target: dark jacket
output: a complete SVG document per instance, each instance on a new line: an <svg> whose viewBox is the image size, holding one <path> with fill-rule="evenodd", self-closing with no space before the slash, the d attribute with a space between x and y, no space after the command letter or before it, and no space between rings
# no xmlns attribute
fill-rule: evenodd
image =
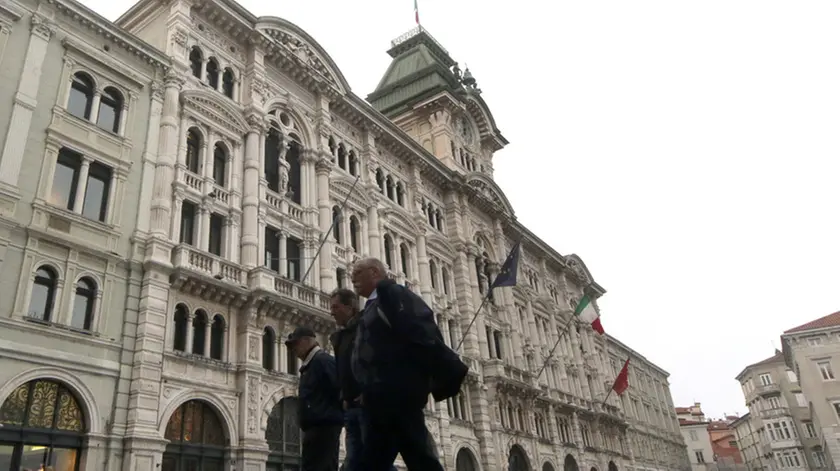
<svg viewBox="0 0 840 471"><path fill-rule="evenodd" d="M432 312L420 298L392 280L384 280L377 285L377 298L366 305L358 325L358 332L353 354L353 372L363 391L365 407L377 407L421 409L426 405L430 391L431 369L427 357L435 346L439 332ZM381 308L389 323L381 320L376 307Z"/></svg>
<svg viewBox="0 0 840 471"><path fill-rule="evenodd" d="M357 331L360 314L353 318L343 327L331 335L330 340L335 353L338 381L340 388L340 398L352 406L354 401L361 393L361 388L352 373L351 364L352 351Z"/></svg>
<svg viewBox="0 0 840 471"><path fill-rule="evenodd" d="M300 368L299 395L299 420L300 428L305 431L312 427L327 425L341 425L343 421L343 414L339 398L339 389L337 380L335 359L323 350L318 350L307 365Z"/></svg>

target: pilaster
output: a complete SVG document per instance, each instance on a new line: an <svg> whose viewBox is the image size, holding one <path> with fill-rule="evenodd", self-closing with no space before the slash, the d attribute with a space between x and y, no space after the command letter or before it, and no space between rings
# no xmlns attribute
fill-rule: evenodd
<svg viewBox="0 0 840 471"><path fill-rule="evenodd" d="M318 254L319 260L320 284L323 291L332 291L335 285L334 274L332 267L332 258L333 246L329 232L332 224L332 215L330 197L329 198L330 173L332 169L332 164L326 156L324 156L315 162L315 166L317 177L319 224L322 235L325 239Z"/></svg>
<svg viewBox="0 0 840 471"><path fill-rule="evenodd" d="M242 226L241 249L241 263L247 268L255 268L259 262L259 247L258 218L260 179L260 152L259 147L260 137L266 130L264 117L254 113L247 117L250 128L245 138L244 167L244 184L242 202Z"/></svg>
<svg viewBox="0 0 840 471"><path fill-rule="evenodd" d="M168 234L171 226L172 185L179 138L179 130L178 115L180 90L184 83L184 79L178 71L172 69L167 73L164 84L164 91L163 108L160 121L160 137L158 143L158 154L156 162L153 195L151 207L151 232L160 237L168 239L177 239L179 234Z"/></svg>
<svg viewBox="0 0 840 471"><path fill-rule="evenodd" d="M38 13L34 13L31 18L30 36L18 85L11 112L11 117L0 159L0 216L12 217L19 199L18 180L30 131L32 116L37 105L37 96L48 45L55 31L51 20Z"/></svg>

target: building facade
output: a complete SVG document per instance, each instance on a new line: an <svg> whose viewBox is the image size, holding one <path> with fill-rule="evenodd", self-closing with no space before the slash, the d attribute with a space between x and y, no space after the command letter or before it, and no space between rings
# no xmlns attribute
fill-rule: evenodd
<svg viewBox="0 0 840 471"><path fill-rule="evenodd" d="M743 456L744 461L754 469L821 469L825 462L805 396L796 373L786 365L783 353L777 350L773 356L746 367L736 378L741 385L749 412L748 416L742 417L736 424L739 437L739 450L755 450Z"/></svg>
<svg viewBox="0 0 840 471"><path fill-rule="evenodd" d="M817 319L784 332L781 338L783 349L783 360L798 378L801 391L807 400L802 408L803 414L807 414L811 425L808 432L811 455L815 465L833 469L840 463L840 387L835 370L840 367L840 311Z"/></svg>
<svg viewBox="0 0 840 471"><path fill-rule="evenodd" d="M469 71L463 71L425 30L417 29L391 43L393 62L367 101L355 95L327 53L307 33L281 18L254 16L232 0L142 0L112 24L72 0L9 0L0 7L0 98L11 112L1 117L0 194L0 276L2 313L0 387L0 470L45 466L88 471L291 470L299 465L300 436L295 414L297 362L281 339L301 323L318 331L324 345L334 326L328 312L330 290L348 284L351 263L366 255L382 258L395 278L423 296L435 310L446 341L456 347L515 240L523 242L517 287L495 289L460 350L472 371L460 396L428 407L427 422L448 470L688 470L667 380L668 374L614 338L568 322L578 299L605 293L576 255L560 255L516 221L513 209L493 179L493 154L507 144ZM630 391L601 404L625 359L631 358Z"/></svg>

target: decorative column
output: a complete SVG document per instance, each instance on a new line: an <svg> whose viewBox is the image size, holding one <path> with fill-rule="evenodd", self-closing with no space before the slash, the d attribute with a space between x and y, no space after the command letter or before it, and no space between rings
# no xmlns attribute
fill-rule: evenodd
<svg viewBox="0 0 840 471"><path fill-rule="evenodd" d="M75 195L75 199L73 203L73 211L78 214L82 214L87 183L88 182L89 168L92 160L88 156L83 156L78 177L77 189Z"/></svg>
<svg viewBox="0 0 840 471"><path fill-rule="evenodd" d="M172 185L178 147L178 122L179 96L184 80L176 70L172 68L166 77L164 87L164 98L160 124L160 138L158 142L158 153L155 171L154 186L151 210L151 231L155 234L162 237L169 237L168 231L171 225ZM177 239L177 234L172 234L171 237Z"/></svg>
<svg viewBox="0 0 840 471"><path fill-rule="evenodd" d="M11 117L2 152L0 156L0 191L4 186L16 204L18 197L17 187L19 175L30 131L32 116L37 104L37 95L40 88L40 81L48 44L54 32L54 27L52 22L38 13L34 13L31 18L31 31L22 69L11 111Z"/></svg>
<svg viewBox="0 0 840 471"><path fill-rule="evenodd" d="M335 286L334 274L332 268L332 255L333 247L331 234L328 234L332 221L332 214L329 193L329 189L330 181L329 176L332 169L332 164L326 156L323 156L315 162L317 180L319 223L321 233L327 236L318 255L319 259L320 275L320 286L323 291L331 292Z"/></svg>
<svg viewBox="0 0 840 471"><path fill-rule="evenodd" d="M427 250L427 239L424 227L422 224L422 218L418 218L418 226L421 228L416 236L417 256L417 265L419 273L421 295L427 303L431 305L433 299L433 295L431 283L431 275L429 266L429 262Z"/></svg>
<svg viewBox="0 0 840 471"><path fill-rule="evenodd" d="M371 199L375 202L367 209L368 215L368 249L370 256L384 261L384 254L380 249L382 241L381 240L379 228L379 215L376 203L378 197L371 190Z"/></svg>
<svg viewBox="0 0 840 471"><path fill-rule="evenodd" d="M288 271L287 248L287 233L281 229L278 233L279 251L278 249L279 257L278 265L279 267L279 273L281 277L288 277Z"/></svg>
<svg viewBox="0 0 840 471"><path fill-rule="evenodd" d="M197 238L198 238L196 246L204 251L208 251L209 245L210 219L210 212L207 206L203 204L199 206L198 223L198 231Z"/></svg>
<svg viewBox="0 0 840 471"><path fill-rule="evenodd" d="M265 124L263 118L256 114L250 114L247 119L251 127L246 135L245 144L244 169L244 179L242 203L242 211L241 263L247 268L257 267L259 250L258 217L260 178L260 152L259 148L260 136L265 130Z"/></svg>

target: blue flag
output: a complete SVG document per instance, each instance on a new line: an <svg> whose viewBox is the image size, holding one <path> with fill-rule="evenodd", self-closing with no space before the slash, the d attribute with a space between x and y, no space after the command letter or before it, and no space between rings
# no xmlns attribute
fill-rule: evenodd
<svg viewBox="0 0 840 471"><path fill-rule="evenodd" d="M510 252L501 268L500 272L492 284L490 288L514 286L518 283L517 282L518 265L520 256L520 242L516 242Z"/></svg>

